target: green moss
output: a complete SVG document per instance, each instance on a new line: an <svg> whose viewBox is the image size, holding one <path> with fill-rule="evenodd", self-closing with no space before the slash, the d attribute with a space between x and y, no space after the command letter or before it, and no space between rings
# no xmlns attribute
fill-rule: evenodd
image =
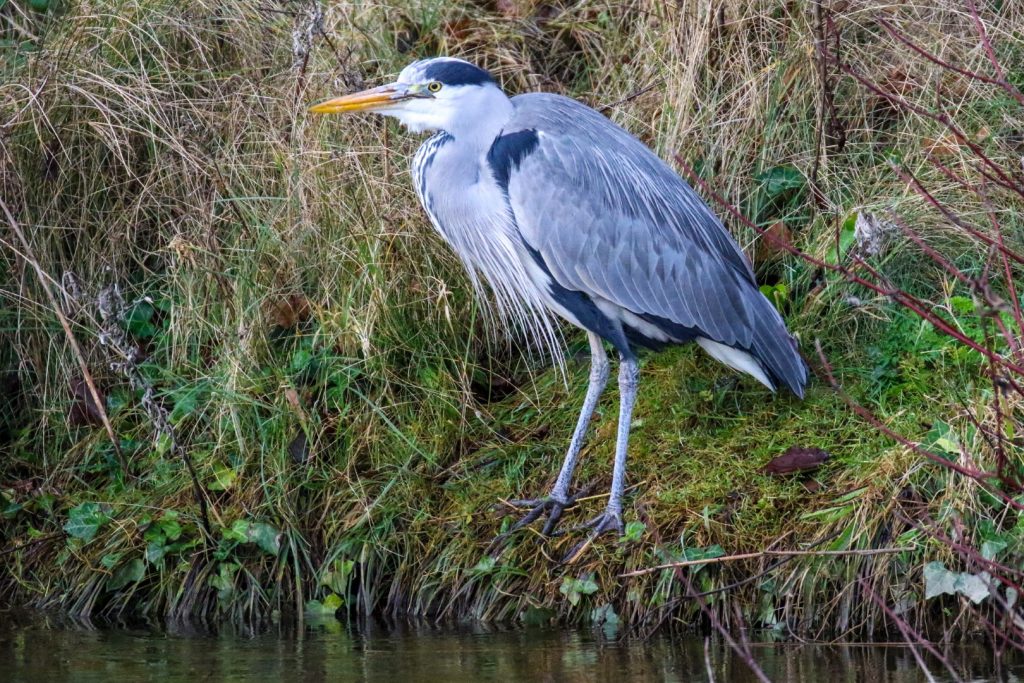
<svg viewBox="0 0 1024 683"><path fill-rule="evenodd" d="M851 239L835 235L858 211L895 209L971 277L988 271L1000 291L1007 287L983 250L931 214L887 164L895 153L964 215L985 216L977 197L945 182L919 151L940 133L928 119L890 112L850 81L834 82L847 145L818 144L819 93L809 6L724 7L724 21L685 21L661 4L614 17L605 6L581 2L555 16L511 18L475 3L397 3L360 9L326 8L329 43L312 28L308 58L292 51L309 18L265 11L261 1L179 3L148 1L108 3L6 24L0 110L5 129L3 192L28 234L39 265L56 283L72 270L86 291L69 315L129 467L125 472L101 425L70 422L79 363L22 255L3 251L0 355L14 400L0 411L0 532L5 542L0 597L91 614L130 611L243 618L342 604L348 612L387 611L491 619L590 619L593 608L609 605L631 625L695 622L698 611L670 570L621 577L662 563L779 549L907 548L899 555L799 558L769 569L770 555L686 570L725 621L827 633L880 628L878 605L849 588L860 575L883 577L889 596L926 617L934 607L919 600L922 563L951 556L949 548L906 525L906 515L929 514L947 529L961 523L1012 548L1018 534L996 496L909 453L862 419L818 374L803 401L771 393L687 347L645 357L630 452L626 521L637 522L627 540L601 539L569 567L556 562L581 535L544 539L523 530L494 562L485 556L489 542L517 518L500 501L544 494L557 472L584 394L587 363L571 361L565 377L489 327L456 260L426 224L404 172L415 142L390 123L313 121L302 113L305 103L393 73L415 56L464 53L495 69L509 91L558 90L602 106L662 155L690 160L708 182L762 225L785 224L802 250L851 264ZM758 244L744 227L729 221L814 366L819 342L846 394L876 413L893 430L955 459L961 444L986 467L994 456L962 408L989 402L984 362L891 302ZM122 326L144 352L139 367L195 469L210 512L208 535L189 475L143 407L144 392L113 369L90 298L115 283L131 304ZM990 341L969 292L906 240L897 238L869 263L976 339ZM599 512L610 480L618 397L612 386L601 402L576 480L596 492L565 516L565 529ZM976 83L958 100L957 119L1001 161L1020 114ZM833 457L813 475L779 477L761 472L765 463L793 446L823 448ZM895 47L880 36L856 34L843 53L868 73L888 79ZM64 527L84 504L108 517L92 538L66 537ZM942 37L947 57L980 58L968 23ZM1007 210L1005 237L1020 247L1019 200L998 195ZM934 66L904 56L906 73L932 74ZM569 331L569 357L587 350L581 335ZM824 210L806 181L816 167ZM931 93L906 94L931 108Z"/></svg>

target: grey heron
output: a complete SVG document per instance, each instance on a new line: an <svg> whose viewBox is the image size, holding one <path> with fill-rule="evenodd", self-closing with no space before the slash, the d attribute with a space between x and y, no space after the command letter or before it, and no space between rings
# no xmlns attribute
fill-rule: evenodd
<svg viewBox="0 0 1024 683"><path fill-rule="evenodd" d="M534 93L508 97L489 72L461 59L431 58L409 64L394 83L328 100L310 108L314 113L373 112L396 118L413 132L434 131L414 156L411 173L416 192L433 226L458 254L479 294L480 274L488 283L500 313L520 323L544 345L557 345L552 313L587 331L591 353L590 383L560 471L547 497L513 502L530 511L512 528L517 529L547 515L543 534L552 534L564 510L576 502L569 488L589 422L610 374L605 342L619 354L619 418L610 495L603 513L583 525L594 537L611 529L622 533L628 439L639 374L636 349L695 342L716 360L750 375L773 391L781 384L802 398L808 370L779 313L759 290L749 261L721 222L689 185L643 143L590 107L561 95Z"/></svg>

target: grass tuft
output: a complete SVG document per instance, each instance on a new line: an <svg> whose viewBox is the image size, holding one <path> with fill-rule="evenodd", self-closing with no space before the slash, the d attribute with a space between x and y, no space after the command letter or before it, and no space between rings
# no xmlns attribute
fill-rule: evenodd
<svg viewBox="0 0 1024 683"><path fill-rule="evenodd" d="M993 272L985 240L964 233L893 169L905 169L992 241L997 224L1008 247L1022 252L1021 197L998 188L979 195L941 171L981 184L974 154L932 118L879 96L820 56L821 38L841 40L843 63L927 113L942 104L969 138L1003 168L1020 169L1022 110L999 86L954 74L901 44L884 21L945 61L979 73L992 71L969 13L951 1L879 9L868 3L832 3L827 25L813 2L576 4L424 2L373 5L143 0L57 3L44 12L0 3L0 189L30 249L4 228L0 281L4 405L0 409L0 598L90 615L127 613L246 619L345 612L544 622L554 619L606 623L609 609L639 631L705 619L673 569L645 570L678 562L722 623L826 637L893 631L893 621L873 595L914 626L970 634L988 619L959 594L926 598L926 562L974 574L949 539L989 551L1008 566L1020 558L1022 534L1014 508L977 481L936 465L879 432L822 380L813 383L804 402L767 393L688 347L646 357L633 427L626 537L596 544L571 566L555 563L577 538L542 540L525 531L497 561L484 550L514 519L496 503L549 488L584 397L586 363L571 362L567 383L517 337L490 331L455 258L432 232L414 197L406 167L418 141L380 120L327 121L306 115L309 102L383 80L415 58L441 53L468 57L493 70L510 93L539 89L569 94L599 108L669 159L678 153L710 187L762 228L830 264L867 263L980 343L991 336L972 292L898 229L876 256L857 255L857 218L895 215L972 278L986 272L1003 295L1021 266ZM728 225L756 262L760 279L811 357L817 342L846 394L916 445L983 469L995 461L989 427L999 424L1011 466L1021 468L1019 392L994 416L985 360L886 297L784 253L739 220ZM617 399L612 389L602 400L577 480L603 492L609 485ZM1011 83L1024 86L1021 8L1007 2L980 17ZM760 468L792 446L823 449L833 456L814 474L779 477ZM80 390L86 374L59 320L65 316L103 404ZM138 354L127 360L104 326L118 328ZM604 503L595 493L567 521L586 519ZM126 305L112 314L99 295L116 287ZM585 354L585 339L567 329L570 357ZM115 443L93 415L109 415ZM33 269L57 296L51 305Z"/></svg>

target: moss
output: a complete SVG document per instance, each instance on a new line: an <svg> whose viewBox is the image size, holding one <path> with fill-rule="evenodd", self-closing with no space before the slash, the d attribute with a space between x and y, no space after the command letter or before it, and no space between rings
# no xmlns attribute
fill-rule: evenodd
<svg viewBox="0 0 1024 683"><path fill-rule="evenodd" d="M679 153L717 190L763 225L782 224L807 253L852 263L835 249L857 211L894 209L968 274L990 273L988 252L942 221L890 169L894 154L965 216L985 216L984 202L945 180L920 152L941 133L927 117L892 110L847 79L832 79L846 146L818 138L821 91L808 3L725 3L714 17L697 5L620 10L584 1L548 17L549 7L437 3L326 7L322 25L303 9L267 12L262 1L180 3L141 0L96 3L4 24L0 116L4 121L2 192L29 236L36 265L56 283L73 271L84 291L68 312L129 466L124 472L102 426L70 421L79 362L22 253L2 252L1 360L16 402L0 412L0 525L3 598L90 614L130 612L245 618L303 612L305 601L344 599L344 610L513 619L548 615L585 622L595 607L609 605L639 630L658 623L694 624L699 612L670 570L621 577L662 563L781 549L907 549L900 554L780 559L764 555L686 570L724 621L829 634L882 629L879 607L858 590L857 577L877 578L886 597L922 622L941 610L919 598L923 561L953 557L951 549L906 521L910 513L977 530L971 540L1016 543L1016 528L993 493L925 462L866 423L819 377L802 402L737 377L690 347L645 356L631 444L627 521L640 523L625 540L603 539L569 566L556 562L580 537L577 532L546 540L522 531L495 562L486 555L488 544L516 518L499 502L546 492L559 466L585 390L586 362L570 362L566 378L490 325L451 252L436 238L420 211L404 171L415 142L389 123L312 121L302 112L307 101L386 78L411 59L434 52L464 54L494 69L509 91L548 89L611 107L608 113L668 158ZM987 467L994 455L963 410L989 401L981 357L949 341L891 302L758 244L751 230L729 221L815 367L819 342L847 394L880 415L889 427L956 460L959 443ZM970 293L910 242L896 238L871 264L981 341L988 339ZM92 299L116 283L129 303L122 325L143 354L138 369L193 465L210 512L208 535L190 476L143 406L144 391L113 369ZM879 81L904 78L912 101L931 108L931 65L875 31L849 31L844 57ZM995 159L1007 160L1020 111L996 103L991 86L958 83L957 120ZM576 480L595 492L566 516L566 529L600 511L610 479L618 397L611 387L601 402ZM949 22L935 46L945 58L982 69L969 17L937 5L893 11L892 22ZM760 468L792 445L833 454L812 476L770 477ZM68 523L87 512L102 521L89 539ZM578 333L566 332L570 357L587 349ZM1020 228L1010 215L1004 235L1019 248ZM1011 25L1008 13L985 18L996 28ZM1020 198L994 196L1011 215ZM565 595L594 583L575 605ZM807 183L816 170L821 206Z"/></svg>

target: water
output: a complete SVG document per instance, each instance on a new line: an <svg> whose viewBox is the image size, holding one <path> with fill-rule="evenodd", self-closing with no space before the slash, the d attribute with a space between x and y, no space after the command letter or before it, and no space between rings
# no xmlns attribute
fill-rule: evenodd
<svg viewBox="0 0 1024 683"><path fill-rule="evenodd" d="M11 683L149 681L328 681L482 683L491 681L670 682L709 681L704 639L696 637L662 637L643 643L619 643L587 631L531 629L448 629L368 626L356 631L334 622L306 629L300 634L275 627L256 632L223 628L215 633L189 626L161 628L95 627L59 618L0 614L0 681ZM778 682L837 682L908 683L928 680L906 647L874 645L838 646L761 643L754 645L755 658L771 680ZM1006 666L997 671L990 653L979 647L960 649L950 657L964 679L974 682L1024 680L1024 666ZM711 669L717 682L740 683L756 680L742 662L716 641L710 644ZM931 671L938 681L955 680L935 661Z"/></svg>

